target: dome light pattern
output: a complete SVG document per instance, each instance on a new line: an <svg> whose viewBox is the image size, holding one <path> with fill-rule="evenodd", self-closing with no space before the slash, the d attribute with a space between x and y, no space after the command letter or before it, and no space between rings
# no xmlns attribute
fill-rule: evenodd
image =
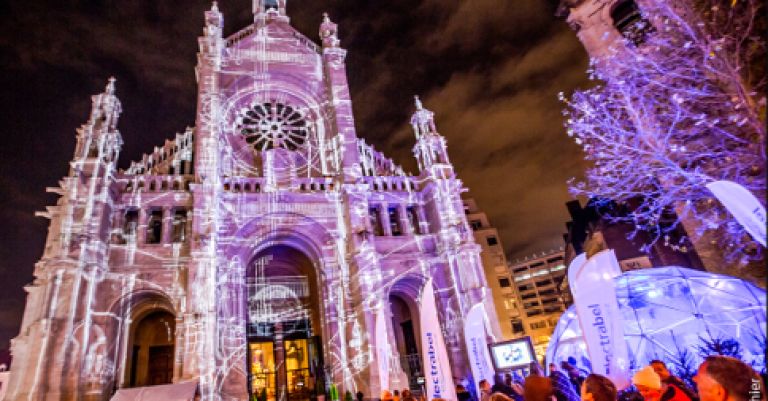
<svg viewBox="0 0 768 401"><path fill-rule="evenodd" d="M694 372L702 360L702 348L707 349L707 342L722 342L739 345L741 358L759 371L765 368L766 334L766 292L752 284L738 278L678 267L666 267L636 270L625 273L615 279L618 303L624 319L624 330L633 372L641 368L653 359L665 360L672 370L692 368ZM557 363L567 360L576 361L581 369L590 370L590 363L575 308L571 306L562 314L549 343L546 359Z"/></svg>
<svg viewBox="0 0 768 401"><path fill-rule="evenodd" d="M304 117L299 111L288 105L272 101L260 104L255 104L241 113L237 120L237 130L256 151L263 151L271 149L280 148L291 150L296 150L305 144L309 135L309 127Z"/></svg>

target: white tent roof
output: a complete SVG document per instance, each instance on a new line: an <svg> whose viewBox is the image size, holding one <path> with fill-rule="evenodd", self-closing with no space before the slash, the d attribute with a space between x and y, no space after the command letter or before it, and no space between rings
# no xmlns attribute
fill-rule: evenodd
<svg viewBox="0 0 768 401"><path fill-rule="evenodd" d="M143 387L119 389L111 399L110 401L194 401L198 383L195 381L191 381L181 383Z"/></svg>

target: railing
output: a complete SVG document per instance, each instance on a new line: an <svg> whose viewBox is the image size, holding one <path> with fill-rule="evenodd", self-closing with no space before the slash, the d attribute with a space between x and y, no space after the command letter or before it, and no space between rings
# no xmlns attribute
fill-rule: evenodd
<svg viewBox="0 0 768 401"><path fill-rule="evenodd" d="M193 181L193 176L169 175L161 175L157 176L141 176L127 179L121 190L125 192L133 192L139 190L146 192L179 191L190 191L190 185Z"/></svg>
<svg viewBox="0 0 768 401"><path fill-rule="evenodd" d="M267 302L276 300L295 299L305 298L309 296L309 291L308 278L301 276L281 276L283 277L249 279L246 283L250 301L263 302Z"/></svg>
<svg viewBox="0 0 768 401"><path fill-rule="evenodd" d="M374 177L366 176L362 178L370 186L373 191L411 192L416 190L416 185L415 181L412 177L404 176L376 176Z"/></svg>
<svg viewBox="0 0 768 401"><path fill-rule="evenodd" d="M405 372L409 382L409 388L412 390L420 390L421 386L418 382L418 378L424 376L421 365L421 356L418 354L408 354L400 357L400 365Z"/></svg>

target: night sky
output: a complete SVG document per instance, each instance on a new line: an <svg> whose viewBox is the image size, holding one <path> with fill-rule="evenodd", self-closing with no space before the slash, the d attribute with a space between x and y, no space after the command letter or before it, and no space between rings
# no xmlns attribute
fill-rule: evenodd
<svg viewBox="0 0 768 401"><path fill-rule="evenodd" d="M564 133L557 94L586 86L587 56L572 31L553 14L558 0L388 0L288 0L288 12L293 26L315 41L323 10L338 24L341 46L348 49L347 66L358 135L414 173L416 168L411 152L414 141L408 121L413 109L413 94L420 94L426 107L435 112L438 129L447 139L449 154L461 179L501 234L503 244L512 259L561 246L565 220L569 219L563 203L570 199L565 181L582 173L584 165L578 148ZM124 106L119 128L125 142L120 161L121 168L194 122L196 91L194 72L197 39L202 33L204 11L211 7L207 0L58 1L0 1L0 130L4 146L0 146L0 330L0 350L17 334L24 306L23 286L32 281L33 266L42 254L48 222L33 213L55 203L56 196L44 192L67 173L75 142L75 129L88 119L91 95L101 92L109 75L117 77L117 94ZM218 3L225 16L225 36L252 23L250 0L223 0Z"/></svg>

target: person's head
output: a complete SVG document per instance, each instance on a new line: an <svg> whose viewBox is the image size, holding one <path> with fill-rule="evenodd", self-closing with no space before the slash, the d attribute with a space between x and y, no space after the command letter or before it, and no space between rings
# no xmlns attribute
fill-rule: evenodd
<svg viewBox="0 0 768 401"><path fill-rule="evenodd" d="M364 394L360 391L359 390L356 394L356 398L358 401L362 401L364 397Z"/></svg>
<svg viewBox="0 0 768 401"><path fill-rule="evenodd" d="M403 389L401 395L402 393L402 398L407 398L411 396L411 393L409 389Z"/></svg>
<svg viewBox="0 0 768 401"><path fill-rule="evenodd" d="M399 390L394 390L393 393L394 396L399 396L400 394Z"/></svg>
<svg viewBox="0 0 768 401"><path fill-rule="evenodd" d="M632 378L632 382L646 401L658 401L662 394L662 386L661 379L651 366L646 366L635 374Z"/></svg>
<svg viewBox="0 0 768 401"><path fill-rule="evenodd" d="M538 376L528 376L525 381L524 386L524 392L523 399L526 401L553 401L554 392L551 381L548 377Z"/></svg>
<svg viewBox="0 0 768 401"><path fill-rule="evenodd" d="M617 390L615 386L607 377L596 374L590 374L584 381L580 390L581 392L581 401L617 401Z"/></svg>
<svg viewBox="0 0 768 401"><path fill-rule="evenodd" d="M381 399L384 400L392 400L392 395L389 390L383 390L382 392Z"/></svg>
<svg viewBox="0 0 768 401"><path fill-rule="evenodd" d="M549 363L549 365L548 365L550 373L552 372L556 372L558 369L557 365L554 363Z"/></svg>
<svg viewBox="0 0 768 401"><path fill-rule="evenodd" d="M510 385L512 382L512 376L510 373L506 373L504 376L504 383L508 385Z"/></svg>
<svg viewBox="0 0 768 401"><path fill-rule="evenodd" d="M544 374L542 370L540 365L535 361L531 361L529 365L529 369L530 375L543 376Z"/></svg>
<svg viewBox="0 0 768 401"><path fill-rule="evenodd" d="M760 379L751 367L736 358L717 355L706 357L704 361L699 367L698 371L694 378L701 401L739 401L754 400L752 390L753 381ZM764 394L760 394L761 399L765 399Z"/></svg>
<svg viewBox="0 0 768 401"><path fill-rule="evenodd" d="M486 391L490 391L491 386L489 382L485 379L481 379L479 383L479 388L482 390Z"/></svg>
<svg viewBox="0 0 768 401"><path fill-rule="evenodd" d="M504 382L504 375L500 373L496 373L494 376L494 384L503 384Z"/></svg>
<svg viewBox="0 0 768 401"><path fill-rule="evenodd" d="M489 401L513 401L511 398L504 394L499 392L494 393L489 396Z"/></svg>
<svg viewBox="0 0 768 401"><path fill-rule="evenodd" d="M461 384L457 384L456 387L456 391L458 392L462 392L466 391L465 387Z"/></svg>
<svg viewBox="0 0 768 401"><path fill-rule="evenodd" d="M664 381L671 377L671 374L666 365L663 361L657 359L650 361L650 365L657 374L658 374L662 381Z"/></svg>
<svg viewBox="0 0 768 401"><path fill-rule="evenodd" d="M563 370L569 373L574 373L572 372L576 371L575 367L568 362L566 361L562 361L560 365Z"/></svg>

